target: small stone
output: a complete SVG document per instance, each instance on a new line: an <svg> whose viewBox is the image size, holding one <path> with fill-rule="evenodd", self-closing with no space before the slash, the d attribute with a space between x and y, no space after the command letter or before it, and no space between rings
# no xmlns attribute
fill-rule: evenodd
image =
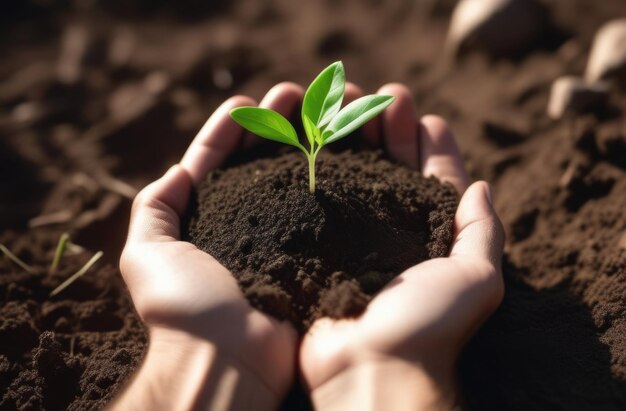
<svg viewBox="0 0 626 411"><path fill-rule="evenodd" d="M157 95L161 93L166 90L170 83L169 76L165 72L161 71L155 71L146 76L144 80L144 86L146 90L153 95Z"/></svg>
<svg viewBox="0 0 626 411"><path fill-rule="evenodd" d="M220 90L227 90L232 87L234 82L232 74L229 69L222 68L218 68L213 70L213 82L216 88Z"/></svg>
<svg viewBox="0 0 626 411"><path fill-rule="evenodd" d="M593 84L587 84L583 79L573 76L564 76L555 80L552 85L549 102L547 110L548 116L555 120L562 118L565 114L570 113L580 114L591 110L604 103L608 96L608 91L607 86L601 83Z"/></svg>
<svg viewBox="0 0 626 411"><path fill-rule="evenodd" d="M446 43L447 53L454 57L470 49L482 50L495 57L507 57L514 56L525 50L539 38L546 28L549 20L546 8L535 0L461 0L458 4L453 13Z"/></svg>
<svg viewBox="0 0 626 411"><path fill-rule="evenodd" d="M626 18L613 20L603 25L598 31L595 36L586 70L585 77L588 82L592 83L602 80L615 80L618 82L626 84Z"/></svg>
<svg viewBox="0 0 626 411"><path fill-rule="evenodd" d="M19 104L14 108L12 112L12 116L15 121L19 123L29 123L35 121L41 117L43 112L42 108L40 104L36 102L24 102Z"/></svg>

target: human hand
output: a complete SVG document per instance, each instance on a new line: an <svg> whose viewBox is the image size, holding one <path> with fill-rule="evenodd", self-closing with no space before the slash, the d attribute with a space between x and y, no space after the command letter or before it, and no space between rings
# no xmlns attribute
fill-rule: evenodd
<svg viewBox="0 0 626 411"><path fill-rule="evenodd" d="M397 98L376 123L363 130L372 144L384 143L390 155L427 175L433 175L454 185L462 197L455 216L455 238L449 257L429 260L410 268L398 276L372 300L363 314L356 319L334 320L326 318L317 321L304 338L300 351L301 370L304 381L311 392L314 404L321 409L441 409L453 407L455 401L454 372L455 362L463 346L500 303L504 291L501 272L504 232L491 203L491 194L487 183L478 182L468 187L468 178L455 142L444 121L434 116L426 116L418 122L410 93L403 85L391 84L380 89L379 94L393 95ZM361 92L353 86L352 94Z"/></svg>
<svg viewBox="0 0 626 411"><path fill-rule="evenodd" d="M215 259L188 242L180 241L180 217L186 210L192 186L203 180L207 172L220 166L227 156L239 146L244 132L227 114L235 107L257 105L250 97L236 96L223 103L209 119L191 144L180 163L172 167L165 175L142 190L133 203L128 239L121 258L121 271L137 311L149 329L150 343L146 359L134 381L117 402L115 408L153 408L147 404L166 409L189 409L201 406L205 409L253 409L274 408L293 382L297 335L291 326L270 317L252 308L244 297L231 273ZM260 105L288 116L302 96L302 88L290 83L282 83L270 90ZM149 386L149 395L144 391Z"/></svg>

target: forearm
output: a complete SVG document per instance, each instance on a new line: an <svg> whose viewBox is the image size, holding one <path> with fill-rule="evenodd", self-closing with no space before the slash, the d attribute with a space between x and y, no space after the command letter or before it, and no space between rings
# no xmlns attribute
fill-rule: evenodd
<svg viewBox="0 0 626 411"><path fill-rule="evenodd" d="M316 410L327 411L355 409L367 411L376 410L448 410L455 409L455 392L453 380L450 372L445 371L439 372L428 371L421 367L401 360L385 359L385 360L368 362L356 365L337 375L313 391L311 395Z"/></svg>
<svg viewBox="0 0 626 411"><path fill-rule="evenodd" d="M164 410L245 410L249 409L268 410L277 408L279 399L248 370L224 355L219 355L214 345L209 342L179 331L160 329L151 331L149 348L143 363L128 387L110 407L114 410L135 410L139 409Z"/></svg>

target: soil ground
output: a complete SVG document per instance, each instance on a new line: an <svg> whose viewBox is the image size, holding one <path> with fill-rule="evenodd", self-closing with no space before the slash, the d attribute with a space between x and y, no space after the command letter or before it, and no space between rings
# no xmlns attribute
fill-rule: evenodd
<svg viewBox="0 0 626 411"><path fill-rule="evenodd" d="M289 320L303 334L315 319L325 316L334 318L351 317L361 314L372 295L381 290L391 279L413 265L431 258L444 257L448 255L454 232L453 224L458 195L453 187L386 160L381 151L344 151L336 155L328 150L319 156L316 167L316 191L310 194L308 183L308 167L303 154L291 151L284 154L250 162L211 173L198 188L197 200L190 217L187 240L213 256L233 272L246 296L253 306L282 320Z"/></svg>
<svg viewBox="0 0 626 411"><path fill-rule="evenodd" d="M0 241L38 269L30 276L4 258L0 258L0 409L102 409L140 362L146 345L145 333L133 310L116 267L125 236L131 195L176 161L209 114L227 97L239 92L260 99L274 83L288 79L305 85L332 60L343 59L349 77L370 93L389 80L406 83L413 92L419 112L445 116L457 136L471 176L487 180L494 186L495 204L507 231L505 267L506 296L500 309L473 340L460 361L460 383L470 410L578 409L619 410L626 406L626 93L614 90L607 106L595 114L554 122L545 115L551 81L562 74L583 74L594 32L607 20L626 15L624 0L546 0L559 35L512 60L494 60L472 53L447 71L441 63L441 51L454 1L332 1L306 2L252 0L178 3L137 0L77 3L23 1L0 7ZM67 258L57 276L45 274L61 232L70 231L74 241L91 251ZM105 260L62 294L50 300L46 294L98 250L105 250ZM58 376L69 384L58 387Z"/></svg>

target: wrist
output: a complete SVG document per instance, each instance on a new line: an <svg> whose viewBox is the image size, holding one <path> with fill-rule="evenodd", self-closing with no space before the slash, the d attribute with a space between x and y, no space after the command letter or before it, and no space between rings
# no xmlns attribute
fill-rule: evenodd
<svg viewBox="0 0 626 411"><path fill-rule="evenodd" d="M312 391L311 396L316 409L325 411L350 409L369 410L387 409L400 410L448 410L456 408L456 390L454 380L454 374L452 369L427 367L397 358L391 357L361 362L348 367Z"/></svg>
<svg viewBox="0 0 626 411"><path fill-rule="evenodd" d="M133 380L114 406L115 409L139 409L143 408L176 410L201 409L221 410L254 409L274 409L279 404L280 398L267 387L264 383L237 360L223 353L211 342L182 331L156 327L150 327L150 341L145 359Z"/></svg>

